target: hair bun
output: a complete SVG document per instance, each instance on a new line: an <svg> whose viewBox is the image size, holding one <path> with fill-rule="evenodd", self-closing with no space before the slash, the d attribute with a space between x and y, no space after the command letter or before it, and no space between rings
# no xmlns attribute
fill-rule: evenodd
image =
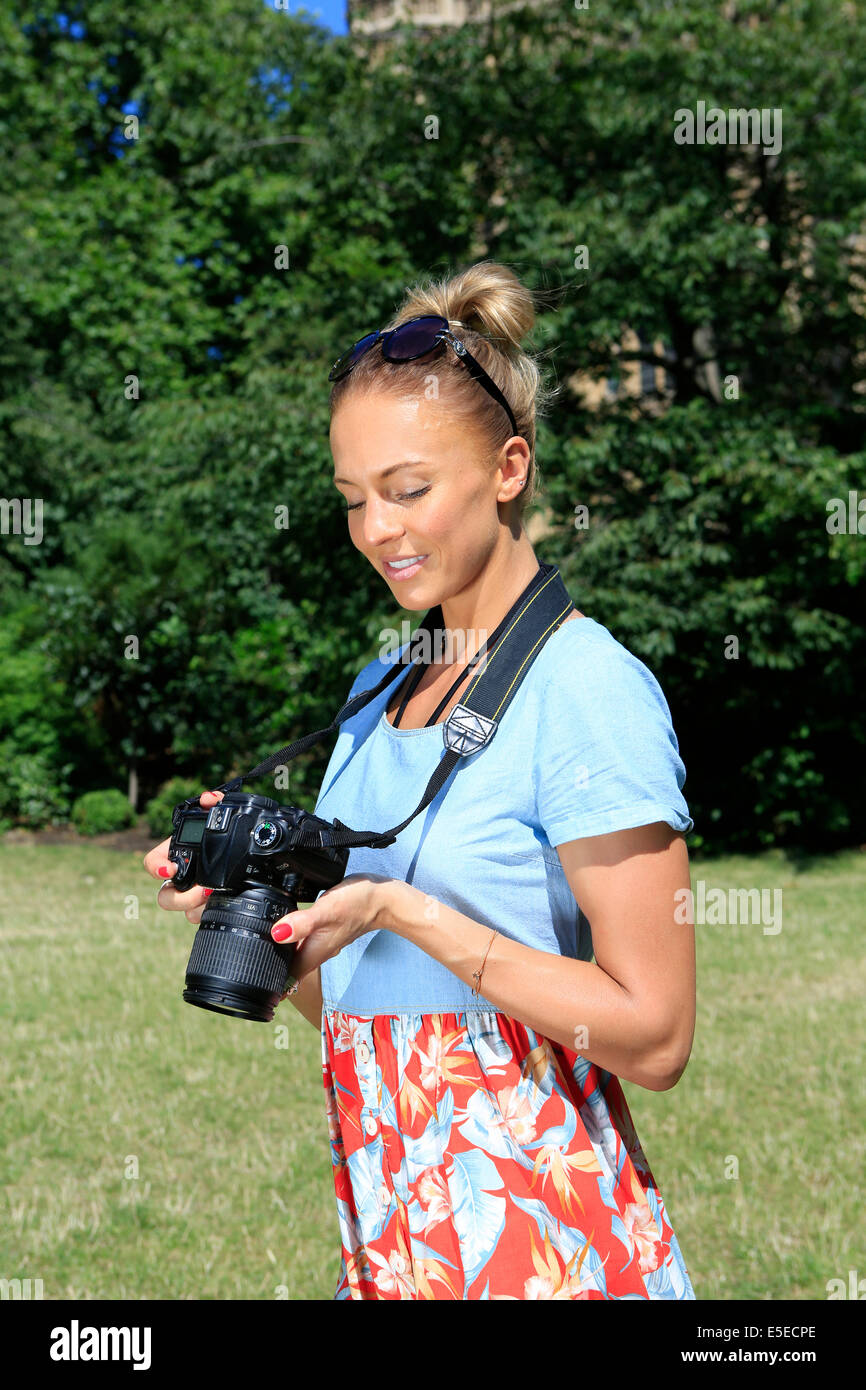
<svg viewBox="0 0 866 1390"><path fill-rule="evenodd" d="M537 481L535 452L536 420L559 390L543 387L538 362L520 344L536 323L536 309L532 292L506 264L484 259L451 276L438 279L426 276L411 286L386 328L393 329L410 320L427 315L441 316L467 340L466 348L503 393L517 422L517 431L529 445L530 457L524 486L517 500L520 513L534 497ZM510 425L502 406L481 390L453 351L439 356L434 375L448 401L452 419L479 427L486 447L495 450L509 435ZM400 365L391 364L377 352L363 353L354 369L332 385L330 401L331 413L348 393L381 389L399 396L427 391L430 364L422 359Z"/></svg>
<svg viewBox="0 0 866 1390"><path fill-rule="evenodd" d="M477 263L440 284L441 302L446 306L448 319L490 339L500 350L512 355L519 353L522 341L535 324L535 307L531 292L507 266L487 259Z"/></svg>

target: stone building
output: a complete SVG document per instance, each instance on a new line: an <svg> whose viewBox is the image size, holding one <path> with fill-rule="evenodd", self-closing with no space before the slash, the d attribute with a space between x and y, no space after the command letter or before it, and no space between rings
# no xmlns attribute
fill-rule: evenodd
<svg viewBox="0 0 866 1390"><path fill-rule="evenodd" d="M540 4L544 0L347 0L347 21L350 32L357 35L374 35L385 33L399 23L410 23L419 28L430 28L459 25L489 18L492 10L501 12L527 4Z"/></svg>

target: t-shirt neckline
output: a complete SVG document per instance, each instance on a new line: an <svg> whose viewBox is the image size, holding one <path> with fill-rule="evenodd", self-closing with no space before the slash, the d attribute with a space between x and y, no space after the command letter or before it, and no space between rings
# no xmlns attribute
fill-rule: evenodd
<svg viewBox="0 0 866 1390"><path fill-rule="evenodd" d="M379 726L384 728L396 738L407 737L414 735L429 734L439 731L441 736L441 731L452 711L432 725L427 725L416 728L408 728L394 727L387 718L387 708L394 691L394 685L389 685L385 694L385 702L380 715ZM554 640L560 631L564 628L573 625L570 623L562 623L558 629L553 633L545 645ZM595 620L583 614L582 618L573 620L593 623Z"/></svg>

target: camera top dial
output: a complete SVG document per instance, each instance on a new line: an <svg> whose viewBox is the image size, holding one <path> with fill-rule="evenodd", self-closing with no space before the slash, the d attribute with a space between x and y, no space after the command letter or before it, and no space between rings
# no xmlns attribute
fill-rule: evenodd
<svg viewBox="0 0 866 1390"><path fill-rule="evenodd" d="M276 824L269 820L263 820L256 826L252 834L253 843L260 849L270 848L279 838L280 832Z"/></svg>

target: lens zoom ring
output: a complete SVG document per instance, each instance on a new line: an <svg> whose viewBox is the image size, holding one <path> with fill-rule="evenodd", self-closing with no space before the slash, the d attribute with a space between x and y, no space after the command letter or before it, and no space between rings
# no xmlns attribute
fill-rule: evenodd
<svg viewBox="0 0 866 1390"><path fill-rule="evenodd" d="M273 941L268 937L239 936L231 933L200 928L196 935L187 969L187 974L212 975L239 984L245 984L271 991L283 991L288 972L287 962L278 956ZM238 925L237 920L233 919L232 925Z"/></svg>
<svg viewBox="0 0 866 1390"><path fill-rule="evenodd" d="M269 937L272 924L278 917L291 909L288 905L286 908L276 908L273 920L258 913L247 912L239 909L212 907L207 907L207 922L202 924L206 929L211 924L217 924L244 928L249 931L258 933L263 937Z"/></svg>

